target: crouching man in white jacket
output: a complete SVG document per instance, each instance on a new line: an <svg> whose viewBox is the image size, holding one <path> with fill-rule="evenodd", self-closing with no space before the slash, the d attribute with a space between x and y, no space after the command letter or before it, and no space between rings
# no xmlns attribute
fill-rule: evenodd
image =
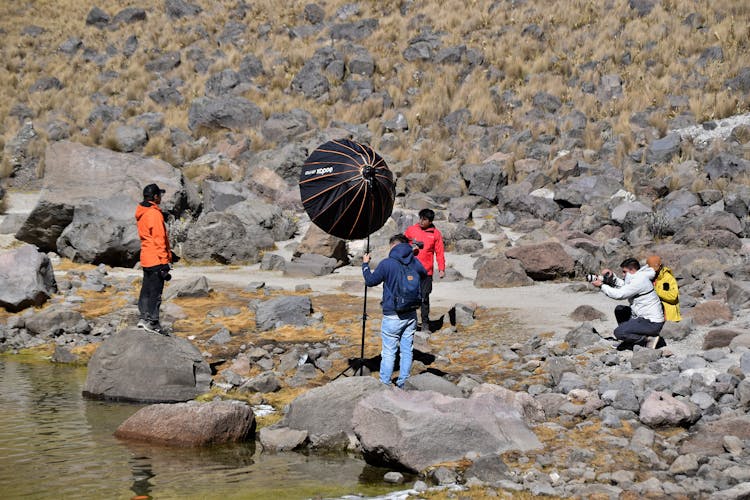
<svg viewBox="0 0 750 500"><path fill-rule="evenodd" d="M638 261L633 258L628 258L620 264L625 279L615 278L614 285L603 284L601 280L592 281L592 285L599 287L602 292L609 297L616 300L627 299L630 306L618 305L615 309L615 314L618 324L614 331L614 335L621 342L617 349L621 350L632 349L635 344L651 348L663 347L665 343L659 334L664 324L665 319L661 302L655 291L652 280L656 277L654 270L648 266L641 267ZM612 271L605 269L602 274Z"/></svg>

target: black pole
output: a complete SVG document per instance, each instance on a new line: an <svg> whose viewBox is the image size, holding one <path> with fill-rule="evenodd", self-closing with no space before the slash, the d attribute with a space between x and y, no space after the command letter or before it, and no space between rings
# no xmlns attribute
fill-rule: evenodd
<svg viewBox="0 0 750 500"><path fill-rule="evenodd" d="M362 318L361 350L360 354L359 371L359 375L362 376L363 374L364 358L365 334L366 330L367 310L367 296L368 288L365 283L364 290L364 298ZM367 237L366 250L365 254L370 252L370 238L369 233Z"/></svg>

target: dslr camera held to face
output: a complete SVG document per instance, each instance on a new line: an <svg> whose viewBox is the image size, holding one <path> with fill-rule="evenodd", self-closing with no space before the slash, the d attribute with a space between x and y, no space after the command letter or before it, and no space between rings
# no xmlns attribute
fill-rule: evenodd
<svg viewBox="0 0 750 500"><path fill-rule="evenodd" d="M590 274L585 275L588 282L592 282L600 279L602 283L611 286L615 286L615 278L614 274L610 272L607 272L602 275Z"/></svg>

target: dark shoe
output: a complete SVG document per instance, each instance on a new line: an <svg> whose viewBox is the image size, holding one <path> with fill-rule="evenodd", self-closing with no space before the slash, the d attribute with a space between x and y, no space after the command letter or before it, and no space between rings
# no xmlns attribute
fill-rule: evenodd
<svg viewBox="0 0 750 500"><path fill-rule="evenodd" d="M633 350L635 343L631 341L622 341L616 348L617 351Z"/></svg>
<svg viewBox="0 0 750 500"><path fill-rule="evenodd" d="M164 331L162 327L159 323L150 323L145 326L144 325L144 330L148 332L163 335L167 335Z"/></svg>

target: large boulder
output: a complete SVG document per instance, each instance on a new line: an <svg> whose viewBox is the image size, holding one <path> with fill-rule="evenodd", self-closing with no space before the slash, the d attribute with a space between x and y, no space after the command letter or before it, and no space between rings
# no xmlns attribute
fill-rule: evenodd
<svg viewBox="0 0 750 500"><path fill-rule="evenodd" d="M52 266L47 255L40 252L32 245L24 245L16 249L0 253L0 306L11 312L17 312L28 307L41 305L57 292L57 288Z"/></svg>
<svg viewBox="0 0 750 500"><path fill-rule="evenodd" d="M198 210L199 203L179 170L164 161L133 154L120 153L101 148L92 148L68 141L49 143L46 151L44 185L37 203L16 235L19 240L34 244L44 251L56 251L83 261L87 259L117 266L132 266L137 260L138 244L134 219L135 207L142 199L142 187L154 182L166 191L161 204L162 210L178 216L187 208ZM64 231L72 222L74 227Z"/></svg>
<svg viewBox="0 0 750 500"><path fill-rule="evenodd" d="M193 401L186 403L150 405L140 409L119 426L114 434L116 438L169 445L186 446L202 446L229 443L243 442L254 437L256 424L253 411L247 404L236 401L214 401L207 403Z"/></svg>
<svg viewBox="0 0 750 500"><path fill-rule="evenodd" d="M87 377L83 390L84 396L99 399L144 402L180 402L190 400L208 391L211 381L211 370L198 349L186 339L152 334L139 329L130 328L121 331L105 340L93 355L89 363Z"/></svg>
<svg viewBox="0 0 750 500"><path fill-rule="evenodd" d="M575 263L572 258L565 251L562 244L552 241L542 243L515 247L506 251L505 254L508 258L520 261L528 276L535 280L548 280L563 277L573 277Z"/></svg>
<svg viewBox="0 0 750 500"><path fill-rule="evenodd" d="M307 431L310 446L317 448L342 449L352 447L356 441L352 424L352 417L356 404L364 397L371 393L385 390L387 387L372 377L349 377L336 380L324 386L312 389L295 399L289 406L289 410L285 416L274 428L287 428Z"/></svg>
<svg viewBox="0 0 750 500"><path fill-rule="evenodd" d="M238 217L230 213L218 212L211 212L202 215L189 229L187 239L182 245L183 257L196 261L212 260L222 264L228 264L243 263L252 264L260 261L260 254L257 241Z"/></svg>
<svg viewBox="0 0 750 500"><path fill-rule="evenodd" d="M408 469L417 473L434 464L459 460L469 455L477 457L499 454L511 450L526 451L543 447L536 436L525 423L523 411L514 399L515 393L505 390L490 390L474 392L469 398L454 398L430 391L404 391L390 390L369 395L358 403L353 414L354 431L360 441L365 459L368 463Z"/></svg>
<svg viewBox="0 0 750 500"><path fill-rule="evenodd" d="M506 288L520 286L528 286L533 285L533 281L525 272L520 262L514 259L509 259L503 255L498 257L483 259L478 264L477 273L474 282L474 286L478 288Z"/></svg>

